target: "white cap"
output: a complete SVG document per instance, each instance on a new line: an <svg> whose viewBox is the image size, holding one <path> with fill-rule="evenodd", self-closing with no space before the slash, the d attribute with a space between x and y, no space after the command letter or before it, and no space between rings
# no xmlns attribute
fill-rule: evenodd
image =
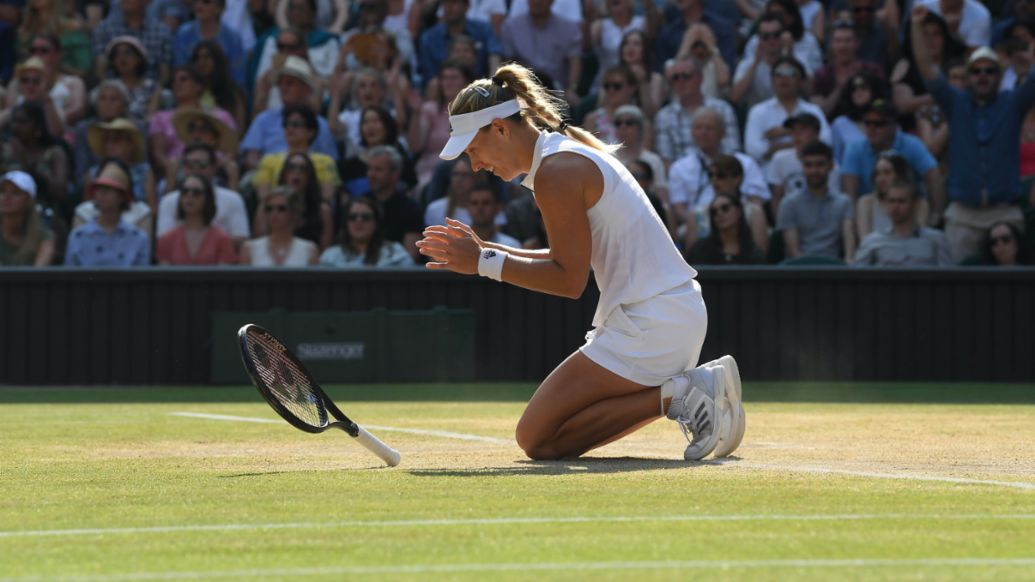
<svg viewBox="0 0 1035 582"><path fill-rule="evenodd" d="M0 178L0 185L6 182L11 182L19 189L28 194L35 199L37 194L37 188L34 179L25 171L9 171Z"/></svg>
<svg viewBox="0 0 1035 582"><path fill-rule="evenodd" d="M445 160L452 160L460 156L474 138L478 130L490 124L496 119L504 119L520 111L520 106L516 98L508 101L494 105L490 107L473 112L449 116L449 121L451 128L450 137L438 157Z"/></svg>

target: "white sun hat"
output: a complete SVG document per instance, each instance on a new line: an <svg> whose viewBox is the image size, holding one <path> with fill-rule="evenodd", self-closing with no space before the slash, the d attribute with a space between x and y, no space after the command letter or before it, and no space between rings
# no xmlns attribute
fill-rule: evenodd
<svg viewBox="0 0 1035 582"><path fill-rule="evenodd" d="M458 115L449 115L449 121L451 129L450 136L438 157L446 160L453 160L462 154L474 138L478 130L490 124L496 119L504 119L520 111L520 105L515 98L484 109Z"/></svg>

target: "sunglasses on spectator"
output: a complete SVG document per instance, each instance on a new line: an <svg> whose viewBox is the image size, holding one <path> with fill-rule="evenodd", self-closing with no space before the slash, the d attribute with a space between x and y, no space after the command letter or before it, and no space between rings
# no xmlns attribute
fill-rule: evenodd
<svg viewBox="0 0 1035 582"><path fill-rule="evenodd" d="M765 32L757 34L761 40L772 40L779 39L782 35L782 31L780 32Z"/></svg>
<svg viewBox="0 0 1035 582"><path fill-rule="evenodd" d="M182 189L181 194L190 197L205 197L205 190L202 188L195 188L186 188Z"/></svg>
<svg viewBox="0 0 1035 582"><path fill-rule="evenodd" d="M688 80L693 79L697 74L693 72L685 72L683 73L674 73L670 76L670 80L673 82Z"/></svg>
<svg viewBox="0 0 1035 582"><path fill-rule="evenodd" d="M276 205L272 205L267 204L264 207L265 212L270 213L277 212L281 212L286 213L289 209L286 204Z"/></svg>
<svg viewBox="0 0 1035 582"><path fill-rule="evenodd" d="M973 67L969 69L969 73L976 76L986 75L989 76L994 76L999 74L999 67Z"/></svg>
<svg viewBox="0 0 1035 582"><path fill-rule="evenodd" d="M52 53L52 48L48 46L32 46L29 50L30 54L37 55L44 55Z"/></svg>
<svg viewBox="0 0 1035 582"><path fill-rule="evenodd" d="M613 123L616 128L626 126L637 126L641 124L637 121L632 119L616 119Z"/></svg>
<svg viewBox="0 0 1035 582"><path fill-rule="evenodd" d="M42 77L36 76L26 76L19 79L20 83L24 85L37 85L42 83Z"/></svg>
<svg viewBox="0 0 1035 582"><path fill-rule="evenodd" d="M727 203L719 205L710 208L710 215L714 217L721 214L723 215L730 211L734 205Z"/></svg>
<svg viewBox="0 0 1035 582"><path fill-rule="evenodd" d="M620 90L625 87L625 83L605 83L602 85L605 91Z"/></svg>
<svg viewBox="0 0 1035 582"><path fill-rule="evenodd" d="M374 219L374 215L371 213L350 213L347 218L349 222L372 222Z"/></svg>
<svg viewBox="0 0 1035 582"><path fill-rule="evenodd" d="M1000 244L1005 244L1014 242L1014 239L1012 235L1003 235L1001 236L991 237L990 240L992 246L997 246Z"/></svg>
<svg viewBox="0 0 1035 582"><path fill-rule="evenodd" d="M191 169L195 170L208 168L211 164L207 161L195 160L188 160L190 159L184 161L184 164L187 169Z"/></svg>

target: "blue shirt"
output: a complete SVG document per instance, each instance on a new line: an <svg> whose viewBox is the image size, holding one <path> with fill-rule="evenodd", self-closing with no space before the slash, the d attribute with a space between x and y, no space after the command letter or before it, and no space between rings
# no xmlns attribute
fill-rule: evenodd
<svg viewBox="0 0 1035 582"><path fill-rule="evenodd" d="M874 187L872 177L878 156L881 152L874 149L868 140L864 138L848 144L843 156L842 175L850 175L859 178L859 195L871 193ZM919 138L897 130L895 138L889 150L893 150L903 156L914 171L917 182L922 182L923 176L931 169L937 166L937 162Z"/></svg>
<svg viewBox="0 0 1035 582"><path fill-rule="evenodd" d="M246 55L240 35L235 31L221 24L214 40L220 45L226 56L230 73L235 82L240 86L244 87L246 68ZM174 67L178 67L188 62L195 46L203 40L198 24L195 20L181 24L176 32L173 44L173 61Z"/></svg>
<svg viewBox="0 0 1035 582"><path fill-rule="evenodd" d="M142 230L123 221L122 220L110 234L94 220L76 228L70 233L65 258L65 266L102 267L115 267L148 266L150 262L150 242L147 235Z"/></svg>
<svg viewBox="0 0 1035 582"><path fill-rule="evenodd" d="M681 44L682 40L688 29L685 19L681 15L678 19L663 27L658 35L655 46L655 70L663 72L664 65L667 60L675 57ZM700 21L709 27L715 36L718 50L729 67L733 70L737 61L736 38L736 32L732 24L721 17L705 11Z"/></svg>
<svg viewBox="0 0 1035 582"><path fill-rule="evenodd" d="M998 93L989 104L979 105L972 99L969 93L961 92L950 86L942 74L926 83L928 90L945 113L949 126L949 168L947 186L948 200L972 207L981 207L991 204L1015 202L1023 194L1019 178L1020 132L1025 113L1035 102L1035 75L1029 75L1024 83L1014 89Z"/></svg>
<svg viewBox="0 0 1035 582"><path fill-rule="evenodd" d="M287 148L282 119L283 107L262 111L252 123L239 146L242 152L253 150L266 154L285 152ZM337 148L326 121L322 116L316 116L319 127L317 137L310 146L310 151L324 153L337 161L339 156Z"/></svg>
<svg viewBox="0 0 1035 582"><path fill-rule="evenodd" d="M440 23L426 30L420 37L420 53L419 69L423 80L425 84L437 75L440 64L447 58L450 44L452 40L448 33L445 23ZM475 73L477 77L485 77L488 73L488 55L502 55L502 46L488 23L466 19L464 34L473 40L477 57Z"/></svg>

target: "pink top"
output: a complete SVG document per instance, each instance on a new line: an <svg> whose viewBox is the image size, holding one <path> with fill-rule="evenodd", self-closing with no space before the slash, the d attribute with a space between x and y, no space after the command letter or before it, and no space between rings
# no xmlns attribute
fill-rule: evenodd
<svg viewBox="0 0 1035 582"><path fill-rule="evenodd" d="M184 228L181 224L158 239L156 257L159 262L174 265L204 265L237 264L238 260L234 247L228 235L218 227L210 226L195 255L191 257L186 241Z"/></svg>
<svg viewBox="0 0 1035 582"><path fill-rule="evenodd" d="M423 152L415 165L418 181L422 184L428 182L440 161L438 155L449 138L450 128L448 113L436 102L425 102L422 106L422 113L429 123L428 132Z"/></svg>
<svg viewBox="0 0 1035 582"><path fill-rule="evenodd" d="M166 141L166 158L171 160L181 158L186 145L178 137L172 121L176 109L170 109L157 112L151 117L148 131L149 135L159 134L164 136ZM228 126L232 131L236 131L236 124L232 116L223 109L216 107L206 109L206 112L217 118Z"/></svg>

